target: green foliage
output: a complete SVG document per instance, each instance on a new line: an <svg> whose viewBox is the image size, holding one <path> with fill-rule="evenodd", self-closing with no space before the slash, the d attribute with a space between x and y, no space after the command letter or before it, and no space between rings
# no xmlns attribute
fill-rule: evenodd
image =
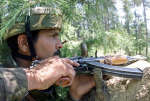
<svg viewBox="0 0 150 101"><path fill-rule="evenodd" d="M10 54L10 50L7 46L7 43L5 42L1 43L0 44L0 64L3 64L7 66L7 65L12 64L12 62L11 59L12 61Z"/></svg>
<svg viewBox="0 0 150 101"><path fill-rule="evenodd" d="M58 93L58 98L56 98L56 101L65 101L67 99L69 91L69 88L58 87L57 85L56 89L57 95Z"/></svg>
<svg viewBox="0 0 150 101"><path fill-rule="evenodd" d="M115 3L111 0L105 1L107 0L52 0L35 0L30 3L28 1L24 0L20 1L21 0L14 0L14 2L10 1L12 0L9 0L5 1L1 1L0 6L2 10L0 12L1 18L2 20L0 24L0 36L4 35L6 30L14 24L16 20L18 20L22 19L21 15L26 14L25 10L29 9L29 5L30 7L37 6L49 6L58 8L62 10L63 14L63 27L61 37L62 40L66 40L68 41L64 46L62 50L62 56L73 56L80 55L80 43L84 41L86 42L88 46L89 54L92 55L94 54L95 50L99 50L105 54L115 51L117 51L121 49L125 51L132 51L131 53L135 54L137 52L135 51L140 51L145 47L145 43L144 42L145 38L143 37L136 40L135 37L136 37L135 32L134 33L135 28L131 26L132 21L133 19L132 15L133 16L132 12L130 12L131 6L131 2L127 1L129 0L124 0L124 10L126 14L126 19L125 28L124 30L124 25L121 25L118 19L118 15L116 15L116 11ZM140 0L133 0L134 3L138 6L141 4ZM144 26L140 27L144 29ZM129 32L132 35L128 35ZM141 40L143 41L138 41Z"/></svg>
<svg viewBox="0 0 150 101"><path fill-rule="evenodd" d="M28 0L1 0L0 3L0 38L4 35L6 30L14 24L16 20L21 20L22 18L21 16L25 14L27 9L29 9L29 7L42 6L47 6L54 7L58 8L62 10L63 18L63 27L61 33L61 39L62 41L66 40L68 42L64 44L64 45L61 51L62 51L62 56L65 57L80 56L81 54L80 45L83 41L87 44L88 48L89 56L94 56L96 50L101 54L103 55L110 54L114 52L123 51L125 55L126 54L128 55L145 54L146 41L144 40L146 39L145 32L145 26L144 22L140 16L137 16L130 10L137 6L141 6L141 0L122 0L123 2L123 8L125 15L125 19L124 17L125 23L120 22L117 13L117 8L116 8L114 0L31 0L34 2L30 3L29 4ZM6 63L10 61L9 60L8 53L7 54L8 48L5 43L0 45L0 59L2 63ZM63 99L65 99L67 89L64 90L63 88L58 88L59 96ZM134 7L130 4L135 3Z"/></svg>

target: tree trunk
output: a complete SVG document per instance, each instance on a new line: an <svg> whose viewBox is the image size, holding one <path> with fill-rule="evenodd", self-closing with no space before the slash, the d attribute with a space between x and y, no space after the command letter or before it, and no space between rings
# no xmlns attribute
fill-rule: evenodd
<svg viewBox="0 0 150 101"><path fill-rule="evenodd" d="M88 55L88 51L87 44L84 42L82 42L80 46L81 50L81 56L83 57L87 57Z"/></svg>
<svg viewBox="0 0 150 101"><path fill-rule="evenodd" d="M127 18L126 25L127 31L130 35L130 31L129 22L130 24L129 20L129 16L127 14Z"/></svg>
<svg viewBox="0 0 150 101"><path fill-rule="evenodd" d="M142 0L143 7L144 15L145 28L146 32L145 35L146 33L146 56L148 56L148 31L147 24L146 13L145 4L145 0Z"/></svg>
<svg viewBox="0 0 150 101"><path fill-rule="evenodd" d="M136 42L138 39L138 28L137 30L138 26L136 18L137 18L136 9L134 12L135 20L134 24L136 37ZM136 48L136 54L137 56L138 47L137 45Z"/></svg>
<svg viewBox="0 0 150 101"><path fill-rule="evenodd" d="M0 31L1 29L2 18L1 20L2 16L0 13Z"/></svg>

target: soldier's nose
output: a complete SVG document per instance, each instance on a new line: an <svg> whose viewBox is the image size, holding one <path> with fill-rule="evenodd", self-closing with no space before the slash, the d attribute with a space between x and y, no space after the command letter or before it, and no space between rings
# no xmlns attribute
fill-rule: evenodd
<svg viewBox="0 0 150 101"><path fill-rule="evenodd" d="M57 44L57 49L61 49L63 46L62 42L60 40Z"/></svg>
<svg viewBox="0 0 150 101"><path fill-rule="evenodd" d="M59 47L59 49L63 47L63 44L60 44Z"/></svg>

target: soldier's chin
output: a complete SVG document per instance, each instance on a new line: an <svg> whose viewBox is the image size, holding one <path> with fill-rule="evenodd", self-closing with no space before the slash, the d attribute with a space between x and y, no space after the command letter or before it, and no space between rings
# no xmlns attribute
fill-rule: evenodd
<svg viewBox="0 0 150 101"><path fill-rule="evenodd" d="M59 50L58 50L52 55L55 56L60 56L61 55L61 51Z"/></svg>

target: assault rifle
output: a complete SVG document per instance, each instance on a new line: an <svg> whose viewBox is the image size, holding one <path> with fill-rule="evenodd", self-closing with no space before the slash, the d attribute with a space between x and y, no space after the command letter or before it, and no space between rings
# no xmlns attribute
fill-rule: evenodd
<svg viewBox="0 0 150 101"><path fill-rule="evenodd" d="M93 73L94 68L100 68L102 70L102 74L105 75L112 75L121 77L130 78L141 79L143 75L143 71L137 68L128 68L121 66L114 66L98 62L101 60L105 58L106 57L98 57L96 58L92 57L88 58L80 57L71 57L73 58L68 58L80 64L80 66L74 68L77 73L91 73L89 74ZM39 97L43 95L43 94L50 95L56 95L55 88L54 86L51 87L45 90L34 90L29 92L29 94L31 94L33 96L37 97L37 96ZM136 60L135 58L127 57L129 61Z"/></svg>
<svg viewBox="0 0 150 101"><path fill-rule="evenodd" d="M70 58L70 59L80 64L80 66L76 68L75 67L75 71L78 73L81 72L85 72L83 73L87 72L91 73L92 72L94 68L100 68L102 70L102 74L107 75L112 75L121 77L130 78L141 79L143 75L143 71L138 68L128 68L121 66L114 66L102 63L100 63L100 60L105 58L104 57L100 57L96 58L92 57L91 58L77 57L74 57ZM132 58L128 57L128 60L132 60L135 58Z"/></svg>

